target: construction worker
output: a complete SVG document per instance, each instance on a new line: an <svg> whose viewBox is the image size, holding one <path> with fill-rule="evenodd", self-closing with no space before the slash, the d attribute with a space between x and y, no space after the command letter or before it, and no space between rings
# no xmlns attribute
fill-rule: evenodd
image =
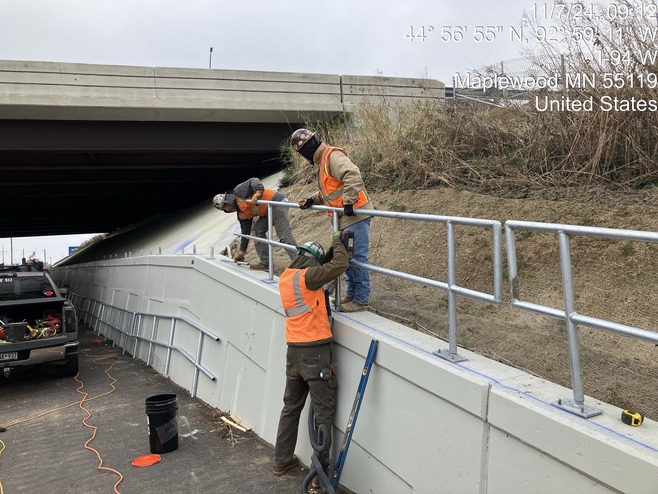
<svg viewBox="0 0 658 494"><path fill-rule="evenodd" d="M374 209L367 194L360 170L348 157L345 151L322 142L314 133L306 129L298 129L291 135L291 146L312 164L318 166L318 182L320 190L310 197L299 202L300 209L307 209L316 203L344 209L339 221L339 230L352 231L354 235L354 249L353 260L363 263L368 263L370 226L372 217L367 215L356 215L355 211L359 210ZM343 313L367 310L370 297L370 271L350 265L346 273L346 290L345 297L340 303L340 309Z"/></svg>
<svg viewBox="0 0 658 494"><path fill-rule="evenodd" d="M330 445L332 427L336 406L337 379L332 361L331 343L333 339L331 328L328 298L323 287L346 271L349 265L348 254L338 231L334 233L332 245L326 254L317 242L308 242L298 248L298 254L281 276L279 283L280 296L286 315L286 341L288 346L286 358L286 385L283 399L284 403L280 418L275 446L273 474L280 475L298 464L299 460L294 454L297 439L300 415L310 392L317 427L325 426L329 434L328 440Z"/></svg>
<svg viewBox="0 0 658 494"><path fill-rule="evenodd" d="M265 238L268 230L268 209L267 205L256 203L260 199L268 201L288 202L286 195L273 189L266 188L258 178L252 178L235 186L232 193L218 194L213 198L214 207L228 213L237 212L242 234L249 235L253 227L256 237ZM273 206L272 211L272 223L280 242L294 246L298 245L290 228L288 208ZM269 267L269 251L267 243L255 242L255 249L260 260L259 264L249 264L251 269L268 271ZM233 257L236 262L243 261L248 246L249 240L243 237L240 242L239 249ZM295 251L286 251L292 260L296 256ZM251 199L253 203L246 203L247 199ZM256 217L256 222L252 220Z"/></svg>

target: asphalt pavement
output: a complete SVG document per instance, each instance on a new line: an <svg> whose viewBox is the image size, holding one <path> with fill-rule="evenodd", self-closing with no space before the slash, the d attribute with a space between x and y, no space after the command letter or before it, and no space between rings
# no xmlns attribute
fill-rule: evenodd
<svg viewBox="0 0 658 494"><path fill-rule="evenodd" d="M77 378L55 378L53 367L47 365L13 373L8 377L0 376L0 432L0 468L0 494L46 494L63 491L68 494L113 493L131 494L226 493L300 493L302 480L309 471L301 466L291 469L280 477L272 474L273 447L250 431L242 432L228 427L220 418L221 412L190 396L188 392L132 357L86 328L82 328L80 336L80 368ZM145 399L161 394L176 394L179 436L177 449L163 454L159 463L146 467L132 466L133 459L150 453Z"/></svg>

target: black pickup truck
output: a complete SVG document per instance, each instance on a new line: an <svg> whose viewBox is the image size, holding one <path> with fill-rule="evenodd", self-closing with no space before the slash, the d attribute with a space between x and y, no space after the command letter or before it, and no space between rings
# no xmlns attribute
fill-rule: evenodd
<svg viewBox="0 0 658 494"><path fill-rule="evenodd" d="M56 375L60 377L77 375L78 369L78 322L74 306L66 297L66 289L59 289L47 272L23 265L0 268L0 369L7 378L14 368L46 363L55 364Z"/></svg>

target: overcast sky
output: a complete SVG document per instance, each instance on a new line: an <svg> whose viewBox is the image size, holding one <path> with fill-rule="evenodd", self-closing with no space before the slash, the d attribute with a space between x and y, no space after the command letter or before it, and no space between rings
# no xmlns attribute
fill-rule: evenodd
<svg viewBox="0 0 658 494"><path fill-rule="evenodd" d="M283 0L269 1L183 0L0 0L0 59L191 68L218 68L265 71L283 71L356 75L380 75L406 77L427 77L441 80L450 86L453 73L520 57L521 43L510 41L510 28L519 26L523 11L532 8L530 0L451 0L318 0L306 2ZM51 238L15 240L14 251L36 251L40 258L44 249L54 262L68 253L68 245L78 245L80 238L56 241ZM479 31L494 40L474 41L477 26L493 26L490 31ZM465 37L456 41L454 34L462 29ZM9 239L0 239L8 252Z"/></svg>

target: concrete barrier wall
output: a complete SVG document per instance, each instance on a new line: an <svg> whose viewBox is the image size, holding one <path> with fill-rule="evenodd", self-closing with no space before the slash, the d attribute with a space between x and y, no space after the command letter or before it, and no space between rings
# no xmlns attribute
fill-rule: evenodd
<svg viewBox="0 0 658 494"><path fill-rule="evenodd" d="M300 122L305 118L338 114L352 109L355 104L372 95L388 95L391 101L431 98L444 100L444 84L433 80L280 72L241 71L236 70L122 66L24 61L0 61L0 119L125 120L160 121L166 120L244 122Z"/></svg>
<svg viewBox="0 0 658 494"><path fill-rule="evenodd" d="M366 100L375 103L379 102L384 98L389 105L404 104L414 101L432 100L444 105L445 84L436 80L417 78L419 79L384 77L342 75L341 80L341 86L342 100L348 112L361 104Z"/></svg>
<svg viewBox="0 0 658 494"><path fill-rule="evenodd" d="M571 397L571 391L462 349L468 360L457 365L438 358L431 352L447 347L447 343L367 312L352 314L334 314L335 358L339 381L339 402L334 427L334 457L342 438L371 339L379 339L379 347L341 482L356 493L556 493L655 493L658 485L658 423L648 420L638 429L620 423L618 408L587 398L605 413L588 421L551 405L558 397ZM183 315L221 337L220 343L205 337L201 362L216 378L215 382L202 375L198 380L197 396L210 405L236 415L266 441L274 443L285 381L284 317L276 284L267 283L265 274L220 261L191 255L158 256L152 255L57 268L55 276L73 292L128 310ZM189 391L194 367L183 358L173 357L167 376ZM194 355L197 348L196 331L181 326L176 332L175 342ZM307 466L311 453L304 410L297 453ZM165 372L166 350L156 349L150 363L158 372ZM148 344L139 344L136 355L147 360ZM155 336L166 343L168 330L162 326Z"/></svg>

